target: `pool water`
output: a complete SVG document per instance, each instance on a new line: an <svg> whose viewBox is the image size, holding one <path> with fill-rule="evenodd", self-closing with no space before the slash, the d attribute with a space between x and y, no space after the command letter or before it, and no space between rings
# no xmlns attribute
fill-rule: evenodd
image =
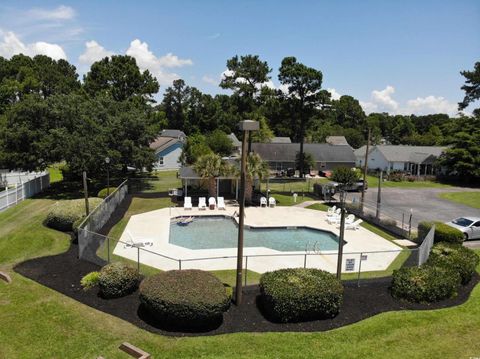
<svg viewBox="0 0 480 359"><path fill-rule="evenodd" d="M286 228L246 228L244 232L244 247L264 247L279 251L307 251L318 250L316 251L334 250L338 248L338 240L337 236L329 232L302 227ZM234 248L237 246L238 234L238 227L236 222L232 218L220 217L195 217L192 222L185 226L181 226L172 222L170 229L169 243L191 249L201 249Z"/></svg>

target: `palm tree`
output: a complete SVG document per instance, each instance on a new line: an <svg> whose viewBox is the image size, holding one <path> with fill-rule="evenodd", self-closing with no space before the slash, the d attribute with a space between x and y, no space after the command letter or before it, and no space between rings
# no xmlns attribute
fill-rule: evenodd
<svg viewBox="0 0 480 359"><path fill-rule="evenodd" d="M258 154L254 153L250 153L247 158L246 169L246 177L245 200L250 204L252 200L253 188L253 182L257 177L260 181L269 176L269 170L268 163L261 158Z"/></svg>
<svg viewBox="0 0 480 359"><path fill-rule="evenodd" d="M217 177L223 176L229 173L230 169L229 165L217 154L209 153L198 158L198 159L194 165L194 168L197 174L203 179L208 180L208 188L209 196L216 197L217 191Z"/></svg>

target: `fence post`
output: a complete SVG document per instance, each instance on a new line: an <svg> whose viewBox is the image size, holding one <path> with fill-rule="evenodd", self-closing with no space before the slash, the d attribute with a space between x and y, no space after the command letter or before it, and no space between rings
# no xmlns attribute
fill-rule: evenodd
<svg viewBox="0 0 480 359"><path fill-rule="evenodd" d="M18 204L18 186L16 182L15 185L15 204Z"/></svg>
<svg viewBox="0 0 480 359"><path fill-rule="evenodd" d="M360 253L359 267L357 281L357 287L359 287L361 272L361 268L362 260L363 252Z"/></svg>
<svg viewBox="0 0 480 359"><path fill-rule="evenodd" d="M137 270L139 274L140 272L140 247L137 247Z"/></svg>
<svg viewBox="0 0 480 359"><path fill-rule="evenodd" d="M107 239L107 262L110 263L110 241L108 236Z"/></svg>
<svg viewBox="0 0 480 359"><path fill-rule="evenodd" d="M181 259L178 260L179 264L179 270L183 270L182 269L181 261L182 263Z"/></svg>
<svg viewBox="0 0 480 359"><path fill-rule="evenodd" d="M304 268L306 268L307 258L307 253L305 253L304 258Z"/></svg>
<svg viewBox="0 0 480 359"><path fill-rule="evenodd" d="M8 188L8 184L5 188L6 192L6 207L8 210L9 206L9 197Z"/></svg>

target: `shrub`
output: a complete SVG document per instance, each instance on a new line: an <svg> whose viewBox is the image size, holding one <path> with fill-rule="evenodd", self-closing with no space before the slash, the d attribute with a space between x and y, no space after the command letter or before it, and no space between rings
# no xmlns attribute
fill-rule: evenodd
<svg viewBox="0 0 480 359"><path fill-rule="evenodd" d="M456 296L458 287L460 284L460 276L456 271L441 267L426 265L419 267L402 268L393 272L391 289L392 295L396 298L404 299L408 301L421 303L425 302L429 303Z"/></svg>
<svg viewBox="0 0 480 359"><path fill-rule="evenodd" d="M77 199L73 200L62 200L55 203L48 213L45 222L48 227L62 231L72 231L74 222L82 218L85 214L85 199ZM99 198L89 198L89 204L91 209L92 209L99 205L103 201Z"/></svg>
<svg viewBox="0 0 480 359"><path fill-rule="evenodd" d="M327 272L317 269L313 269L295 268L297 269L283 269L263 274L260 280L260 286L264 310L275 319L283 322L308 320L333 317L338 314L341 305L343 301L343 287L340 281L333 275Z"/></svg>
<svg viewBox="0 0 480 359"><path fill-rule="evenodd" d="M209 272L197 270L172 270L154 275L143 280L140 286L140 301L151 315L158 320L164 321L178 325L189 325L193 326L200 325L220 319L225 311L229 308L231 296L227 292L228 286L226 289L221 281Z"/></svg>
<svg viewBox="0 0 480 359"><path fill-rule="evenodd" d="M440 242L461 243L464 241L464 237L463 233L459 230L441 222L431 222L423 221L418 224L418 239L423 240L430 230L434 224L435 226L435 232L434 241L435 243Z"/></svg>
<svg viewBox="0 0 480 359"><path fill-rule="evenodd" d="M123 296L133 292L137 289L140 281L140 277L137 270L121 262L115 262L117 263L112 263L105 266L101 269L99 279L100 294L106 298L114 298Z"/></svg>
<svg viewBox="0 0 480 359"><path fill-rule="evenodd" d="M443 243L435 244L432 249L427 264L435 266L439 266L455 270L460 275L462 284L467 284L472 279L480 260L479 256L474 251L459 244Z"/></svg>
<svg viewBox="0 0 480 359"><path fill-rule="evenodd" d="M93 288L94 287L99 284L99 282L100 272L96 271L92 272L91 272L84 276L81 280L81 285L85 291Z"/></svg>
<svg viewBox="0 0 480 359"><path fill-rule="evenodd" d="M97 197L104 199L105 198L110 194L112 194L116 189L116 187L107 187L109 188L104 188L99 191L97 195Z"/></svg>

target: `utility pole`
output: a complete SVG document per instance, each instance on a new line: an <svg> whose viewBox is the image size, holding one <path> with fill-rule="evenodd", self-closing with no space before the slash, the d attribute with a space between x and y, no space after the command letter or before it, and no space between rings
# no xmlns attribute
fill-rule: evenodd
<svg viewBox="0 0 480 359"><path fill-rule="evenodd" d="M380 218L381 200L381 184L383 180L383 172L381 169L379 176L378 184L377 201L376 214L376 218L378 219Z"/></svg>
<svg viewBox="0 0 480 359"><path fill-rule="evenodd" d="M360 212L363 213L364 207L365 189L366 185L368 185L367 179L368 165L368 157L370 140L371 136L371 131L369 127L368 132L368 136L367 140L365 158L364 162L363 179L362 193L361 194Z"/></svg>
<svg viewBox="0 0 480 359"><path fill-rule="evenodd" d="M84 190L85 202L86 216L90 215L89 214L89 210L88 193L87 179L87 175L86 171L83 171L83 184Z"/></svg>

